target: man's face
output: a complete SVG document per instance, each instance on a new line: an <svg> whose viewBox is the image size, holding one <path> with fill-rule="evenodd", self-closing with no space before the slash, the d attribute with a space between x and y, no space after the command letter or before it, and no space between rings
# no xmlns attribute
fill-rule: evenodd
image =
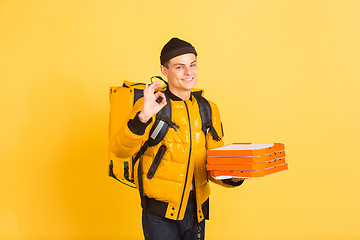
<svg viewBox="0 0 360 240"><path fill-rule="evenodd" d="M169 69L161 65L161 70L163 74L167 77L169 85L170 91L177 96L181 97L185 95L190 94L192 88L194 88L196 84L198 79L198 75L197 60L195 55L191 53L187 53L189 54L185 54L172 58L169 62Z"/></svg>

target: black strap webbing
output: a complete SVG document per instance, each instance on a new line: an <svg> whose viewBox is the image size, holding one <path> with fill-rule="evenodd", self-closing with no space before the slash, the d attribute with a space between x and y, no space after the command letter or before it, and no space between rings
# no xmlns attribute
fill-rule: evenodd
<svg viewBox="0 0 360 240"><path fill-rule="evenodd" d="M171 121L171 116L172 116L170 99L165 92L163 92L166 98L167 104L157 113L155 122L150 132L148 140L144 144L136 155L133 160L133 167L136 162L145 152L149 146L154 146L158 144L166 135L170 126L176 130L179 128L176 124ZM138 175L139 191L141 200L141 204L144 209L146 206L146 202L144 199L143 191L142 168L142 163L140 159L138 168ZM157 128L161 120L163 122L159 131ZM158 131L153 139L151 136L155 130ZM157 99L160 101L163 99Z"/></svg>
<svg viewBox="0 0 360 240"><path fill-rule="evenodd" d="M209 103L204 97L197 95L193 95L197 101L199 106L199 110L202 121L202 130L204 133L206 137L209 129L210 130L213 136L213 139L217 141L220 141L221 139L213 126L212 121L212 111L211 107Z"/></svg>
<svg viewBox="0 0 360 240"><path fill-rule="evenodd" d="M158 144L165 136L166 135L169 128L170 127L175 128L173 129L178 130L179 127L176 124L171 121L171 107L170 100L165 92L163 92L166 98L167 104L157 113L155 122L150 132L148 140L147 140L136 155L133 160L133 166L134 166L136 162L145 152L149 146L154 146ZM161 121L162 121L164 122L160 130L157 134L155 138L151 138L152 134L156 129Z"/></svg>

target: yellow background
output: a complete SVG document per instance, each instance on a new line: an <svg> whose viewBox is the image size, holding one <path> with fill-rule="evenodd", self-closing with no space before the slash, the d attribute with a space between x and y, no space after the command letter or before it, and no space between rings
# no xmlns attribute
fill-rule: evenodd
<svg viewBox="0 0 360 240"><path fill-rule="evenodd" d="M210 203L210 219L207 223L206 234L208 240L235 239L253 240L324 239L360 239L359 147L360 141L360 1L341 0L296 0L176 1L109 1L1 0L0 5L0 240L81 239L142 239L140 200L137 191L121 184L107 176L109 87L119 85L125 80L146 82L152 75L159 75L159 56L161 48L171 37L176 36L191 42L199 53L199 87L206 89L206 96L218 104L224 125L226 143L239 142L284 142L290 170L267 177L248 180L238 189L226 189L213 185Z"/></svg>

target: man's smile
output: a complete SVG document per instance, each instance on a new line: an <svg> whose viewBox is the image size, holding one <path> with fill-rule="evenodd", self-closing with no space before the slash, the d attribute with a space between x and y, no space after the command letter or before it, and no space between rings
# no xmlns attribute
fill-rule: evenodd
<svg viewBox="0 0 360 240"><path fill-rule="evenodd" d="M187 81L188 82L193 80L194 78L195 77L191 77L189 78L184 78L180 80L185 81Z"/></svg>

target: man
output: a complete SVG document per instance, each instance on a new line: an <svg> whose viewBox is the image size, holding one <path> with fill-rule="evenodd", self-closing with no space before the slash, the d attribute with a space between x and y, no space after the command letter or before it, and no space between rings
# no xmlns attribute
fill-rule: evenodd
<svg viewBox="0 0 360 240"><path fill-rule="evenodd" d="M145 240L183 240L204 239L205 219L208 219L209 211L209 197L210 193L209 180L226 187L240 186L244 180L232 179L220 181L212 179L209 175L206 168L206 150L223 146L223 134L218 107L214 103L210 102L212 110L212 125L218 137L214 137L212 130L206 136L202 130L202 123L199 111L199 106L191 91L195 86L198 79L197 52L191 44L177 38L172 38L162 49L160 58L162 74L168 79L168 86L165 92L154 92L162 85L157 82L145 86L143 99L137 101L129 118L125 125L115 134L111 149L117 157L127 157L134 156L149 137L149 133L155 120L155 115L167 104L171 104L172 116L172 122L180 128L176 129L170 128L162 141L157 145L148 148L134 167L135 182L140 191L143 210L142 221ZM142 176L137 176L139 165ZM165 93L170 99L166 101Z"/></svg>

